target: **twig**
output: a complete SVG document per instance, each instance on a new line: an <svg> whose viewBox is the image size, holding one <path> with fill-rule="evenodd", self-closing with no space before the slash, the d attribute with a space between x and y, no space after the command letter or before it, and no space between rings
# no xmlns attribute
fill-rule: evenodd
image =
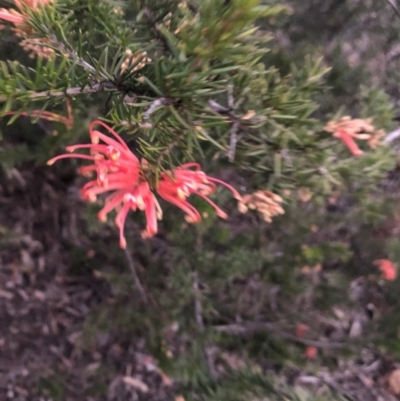
<svg viewBox="0 0 400 401"><path fill-rule="evenodd" d="M146 21L155 34L156 38L160 40L164 49L168 51L170 50L170 46L167 40L157 24L155 20L155 17L153 12L147 7L143 9L143 17L144 15Z"/></svg>
<svg viewBox="0 0 400 401"><path fill-rule="evenodd" d="M234 161L236 151L237 139L237 134L239 127L239 122L237 121L232 124L232 125L230 133L230 143L228 153L227 153L229 161L232 162Z"/></svg>
<svg viewBox="0 0 400 401"><path fill-rule="evenodd" d="M396 0L387 0L387 1L392 7L396 13L399 18L400 18L400 11L396 2Z"/></svg>
<svg viewBox="0 0 400 401"><path fill-rule="evenodd" d="M130 253L128 249L125 248L124 251L128 265L131 271L134 278L135 284L140 294L143 303L148 304L148 297L146 293L144 288L141 283L135 268L134 262Z"/></svg>
<svg viewBox="0 0 400 401"><path fill-rule="evenodd" d="M235 157L236 148L237 142L237 134L239 127L239 121L234 121L231 128L230 137L230 142L228 154L228 158L230 162L233 162ZM233 89L233 85L228 85L227 88L228 105L231 111L232 109L233 112L234 106Z"/></svg>
<svg viewBox="0 0 400 401"><path fill-rule="evenodd" d="M325 167L321 166L317 169L319 173L325 177L331 182L338 185L340 184L329 172Z"/></svg>
<svg viewBox="0 0 400 401"><path fill-rule="evenodd" d="M146 112L143 117L143 120L148 120L153 112L157 109L156 108L167 104L171 101L170 100L166 98L159 98L152 102L152 103Z"/></svg>
<svg viewBox="0 0 400 401"><path fill-rule="evenodd" d="M208 103L209 107L216 112L220 114L225 114L230 116L231 117L230 109L223 106L216 102L212 100L209 100Z"/></svg>
<svg viewBox="0 0 400 401"><path fill-rule="evenodd" d="M233 96L233 86L229 84L227 88L228 96L228 103L229 109L212 100L208 100L208 106L213 110L219 114L228 116L232 123L230 134L230 140L229 149L227 153L228 158L230 162L233 162L235 157L236 147L238 140L237 133L240 127L240 119L233 114L234 101Z"/></svg>
<svg viewBox="0 0 400 401"><path fill-rule="evenodd" d="M394 141L400 137L400 128L398 128L393 131L387 134L385 138L383 139L383 143L390 143Z"/></svg>
<svg viewBox="0 0 400 401"><path fill-rule="evenodd" d="M193 275L193 284L194 298L195 306L194 304L196 322L200 330L203 331L204 329L204 324L202 314L202 307L200 298L201 296L199 288L199 283L198 274L197 272L193 272L192 277Z"/></svg>
<svg viewBox="0 0 400 401"><path fill-rule="evenodd" d="M320 348L343 348L349 346L344 343L334 342L324 342L312 340L304 339L283 331L277 326L275 324L266 322L264 323L257 323L238 324L224 325L218 326L214 326L213 329L218 332L237 335L246 335L261 331L269 331L274 333L278 335L283 338L299 343L309 346Z"/></svg>
<svg viewBox="0 0 400 401"><path fill-rule="evenodd" d="M90 86L88 85L84 87L76 87L68 88L64 91L52 91L52 90L32 93L27 97L30 99L35 99L53 97L59 97L67 95L77 95L82 94L93 93L102 91L106 88L104 84L98 83ZM0 103L8 100L7 96L0 96ZM26 93L22 91L17 91L12 95L16 95Z"/></svg>
<svg viewBox="0 0 400 401"><path fill-rule="evenodd" d="M232 110L234 109L234 105L233 90L233 86L234 85L230 84L228 85L227 86L227 91L228 103L228 107Z"/></svg>
<svg viewBox="0 0 400 401"><path fill-rule="evenodd" d="M66 54L72 59L77 62L77 64L84 68L87 71L93 74L98 74L103 80L107 80L108 78L103 72L95 70L97 69L91 65L78 55L78 53L72 48L67 46L63 43L59 42L55 34L48 29L48 27L43 25L42 28L47 37L52 43L55 49L60 51L62 54Z"/></svg>
<svg viewBox="0 0 400 401"><path fill-rule="evenodd" d="M202 313L201 294L199 286L199 278L197 272L192 272L193 281L194 305L195 319L198 327L201 332L205 331L204 330L204 323ZM215 354L217 350L215 346L211 346L206 343L203 350L205 359L207 364L210 375L214 380L217 378L217 372L215 368L214 363Z"/></svg>

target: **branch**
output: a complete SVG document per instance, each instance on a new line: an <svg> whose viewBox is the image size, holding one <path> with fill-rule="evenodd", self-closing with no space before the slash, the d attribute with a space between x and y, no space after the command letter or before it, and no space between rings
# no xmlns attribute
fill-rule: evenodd
<svg viewBox="0 0 400 401"><path fill-rule="evenodd" d="M387 0L387 1L392 7L396 13L399 18L400 18L400 11L396 2L396 0Z"/></svg>
<svg viewBox="0 0 400 401"><path fill-rule="evenodd" d="M199 287L199 283L198 274L197 272L193 272L192 277L193 275L193 288L195 303L194 308L195 306L195 316L196 322L201 332L202 331L204 330L204 324L202 314L202 309L201 298L200 300L201 295Z"/></svg>
<svg viewBox="0 0 400 401"><path fill-rule="evenodd" d="M344 343L334 342L326 342L304 339L283 331L279 327L272 323L253 322L251 323L241 324L237 324L214 326L213 329L218 332L236 335L246 335L261 331L268 331L274 333L283 338L299 343L309 346L320 348L343 348L349 346Z"/></svg>
<svg viewBox="0 0 400 401"><path fill-rule="evenodd" d="M148 297L144 288L141 283L138 275L136 271L134 262L130 253L128 249L124 248L124 253L130 269L134 278L135 284L140 294L142 300L144 304L148 304Z"/></svg>
<svg viewBox="0 0 400 401"><path fill-rule="evenodd" d="M171 101L172 100L163 97L163 98L156 99L156 100L152 102L150 106L144 115L143 120L148 120L153 112L159 107L165 105L169 104Z"/></svg>
<svg viewBox="0 0 400 401"><path fill-rule="evenodd" d="M230 142L228 154L228 158L230 162L233 162L235 157L237 141L237 135L239 128L239 121L235 121L232 125L230 135ZM228 95L228 105L231 111L232 110L234 109L233 86L233 85L228 85L227 89Z"/></svg>
<svg viewBox="0 0 400 401"><path fill-rule="evenodd" d="M201 293L199 285L199 276L197 271L192 273L193 281L194 304L194 308L195 316L196 323L200 331L203 332L204 328L203 312L201 300ZM206 342L204 345L204 350L203 350L206 363L209 370L210 375L213 380L216 380L218 375L214 365L215 355L216 351L217 351L216 347L208 345Z"/></svg>
<svg viewBox="0 0 400 401"><path fill-rule="evenodd" d="M390 143L394 141L399 138L400 138L400 128L398 128L387 134L383 141L383 143Z"/></svg>
<svg viewBox="0 0 400 401"><path fill-rule="evenodd" d="M55 34L49 30L46 26L42 26L47 38L51 41L55 49L59 50L63 55L67 54L69 58L77 62L77 64L84 68L87 71L93 74L99 74L103 80L107 80L108 78L103 72L99 71L83 59L78 54L73 48L69 47L69 48L63 43L59 42Z"/></svg>
<svg viewBox="0 0 400 401"><path fill-rule="evenodd" d="M103 91L105 88L105 84L100 83L90 86L88 85L82 88L80 87L67 88L65 91L53 91L51 90L31 93L28 98L33 100L36 99L52 97L59 97L67 95L71 95L72 96L82 94L93 93ZM8 97L0 95L0 102L8 101ZM16 91L14 94L18 95L19 94L23 94L26 92L20 91Z"/></svg>

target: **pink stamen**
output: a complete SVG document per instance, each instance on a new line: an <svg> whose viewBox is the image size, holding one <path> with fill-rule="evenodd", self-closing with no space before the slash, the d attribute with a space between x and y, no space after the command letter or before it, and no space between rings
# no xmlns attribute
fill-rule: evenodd
<svg viewBox="0 0 400 401"><path fill-rule="evenodd" d="M99 211L98 215L98 219L103 222L105 222L107 218L107 214L110 212L123 202L123 198L125 194L123 191L119 191L114 194L108 197L105 201L105 206Z"/></svg>
<svg viewBox="0 0 400 401"><path fill-rule="evenodd" d="M129 149L127 145L124 141L113 129L103 122L99 120L96 120L92 122L89 127L89 131L91 132L93 131L93 127L98 124L102 126L104 128L115 137L118 141L124 148L124 149L129 151Z"/></svg>
<svg viewBox="0 0 400 401"><path fill-rule="evenodd" d="M55 157L51 159L47 162L47 165L51 165L55 162L62 159L72 158L76 158L93 161L95 157L91 156L78 154L64 154Z"/></svg>
<svg viewBox="0 0 400 401"><path fill-rule="evenodd" d="M220 209L217 205L206 196L201 193L202 192L196 191L191 191L195 194L199 196L209 203L216 211L218 216L224 219L228 218L227 217L227 214Z"/></svg>
<svg viewBox="0 0 400 401"><path fill-rule="evenodd" d="M22 15L12 14L7 10L3 9L1 9L0 12L0 19L17 24L23 24L25 21L24 17Z"/></svg>
<svg viewBox="0 0 400 401"><path fill-rule="evenodd" d="M115 219L115 225L119 228L120 246L123 249L125 249L127 245L126 239L124 235L124 226L128 212L129 212L130 207L129 203L125 203L124 205L118 213Z"/></svg>
<svg viewBox="0 0 400 401"><path fill-rule="evenodd" d="M335 136L336 136L341 140L354 156L359 156L363 154L363 152L358 146L354 140L352 136L345 131L340 131L335 134Z"/></svg>
<svg viewBox="0 0 400 401"><path fill-rule="evenodd" d="M159 190L159 195L165 200L170 203L173 204L183 210L187 215L190 219L190 222L193 223L201 221L201 217L200 214L197 209L193 207L190 203L179 198L172 196L171 195L162 193Z"/></svg>

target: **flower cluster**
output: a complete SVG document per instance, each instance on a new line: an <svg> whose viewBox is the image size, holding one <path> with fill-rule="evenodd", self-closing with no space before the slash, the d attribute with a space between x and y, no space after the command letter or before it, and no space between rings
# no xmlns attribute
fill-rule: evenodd
<svg viewBox="0 0 400 401"><path fill-rule="evenodd" d="M65 101L67 112L67 116L60 115L53 112L48 111L44 111L37 109L30 112L20 112L19 115L34 118L44 119L44 120L62 123L66 126L66 128L70 130L72 127L74 122L71 104L70 100L67 97ZM4 113L5 116L17 114L13 111L9 111Z"/></svg>
<svg viewBox="0 0 400 401"><path fill-rule="evenodd" d="M362 155L363 151L358 146L354 139L367 141L369 146L373 149L377 147L381 139L386 133L382 130L375 131L371 119L352 119L348 116L345 116L336 121L330 121L324 128L325 131L333 133L333 136L340 139L350 151L353 155L358 156Z"/></svg>
<svg viewBox="0 0 400 401"><path fill-rule="evenodd" d="M83 198L90 202L95 202L98 195L111 192L104 201L104 206L98 214L99 220L105 221L109 213L114 209L118 210L115 221L120 233L120 245L123 249L127 246L124 234L124 226L128 212L139 210L144 211L147 222L146 228L142 233L143 238L149 238L157 233L157 220L162 220L162 211L146 173L148 166L146 159L141 161L130 151L127 145L119 135L107 125L101 121L96 120L91 123L89 128L91 140L91 144L82 144L67 147L67 151L72 153L78 150L89 150L91 154L63 154L52 159L48 162L49 166L58 160L66 158L75 158L89 160L91 164L81 167L78 171L85 176L91 176L96 173L96 178L85 184L81 191ZM155 190L161 198L181 208L186 214L186 220L191 223L198 223L201 219L201 214L186 199L192 194L200 196L213 206L220 217L227 218L226 214L207 197L216 190L217 183L229 188L237 199L241 199L239 193L232 187L224 182L206 175L197 163L189 163L170 171L162 172L159 181L154 184ZM111 136L106 135L94 128L99 125L106 129Z"/></svg>
<svg viewBox="0 0 400 401"><path fill-rule="evenodd" d="M125 59L121 65L121 72L123 72L133 64L138 63L132 68L131 72L137 71L143 68L148 63L152 61L150 57L147 56L147 52L145 51L134 54L133 55L132 50L128 49L125 52Z"/></svg>
<svg viewBox="0 0 400 401"><path fill-rule="evenodd" d="M380 270L382 275L381 276L384 280L391 281L395 280L397 277L397 265L391 261L387 259L380 259L374 261L374 265L376 265L379 269Z"/></svg>
<svg viewBox="0 0 400 401"><path fill-rule="evenodd" d="M14 23L14 33L22 40L20 44L23 49L33 57L36 55L41 57L48 58L52 56L54 52L50 47L42 46L42 44L47 42L47 39L43 38L26 38L34 33L33 31L27 23L28 17L25 11L28 8L34 10L38 9L39 5L45 5L50 3L54 0L13 0L19 11L12 9L8 9L0 8L0 19L6 21Z"/></svg>
<svg viewBox="0 0 400 401"><path fill-rule="evenodd" d="M240 201L238 207L240 212L245 213L250 209L257 210L262 216L263 220L269 223L272 222L272 218L277 215L284 214L284 210L281 205L283 201L281 197L278 195L266 190L258 190L252 194L248 194L243 196Z"/></svg>

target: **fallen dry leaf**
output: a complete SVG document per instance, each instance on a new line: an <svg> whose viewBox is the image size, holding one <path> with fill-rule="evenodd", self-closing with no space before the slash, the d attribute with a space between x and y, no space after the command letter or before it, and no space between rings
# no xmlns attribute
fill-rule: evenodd
<svg viewBox="0 0 400 401"><path fill-rule="evenodd" d="M33 294L35 298L36 298L41 301L44 301L46 298L45 293L41 291L37 290L35 290Z"/></svg>
<svg viewBox="0 0 400 401"><path fill-rule="evenodd" d="M13 294L10 292L3 290L0 289L0 298L4 298L8 300L12 299L13 298Z"/></svg>
<svg viewBox="0 0 400 401"><path fill-rule="evenodd" d="M249 110L242 118L242 120L246 120L250 119L254 117L256 113L254 110Z"/></svg>
<svg viewBox="0 0 400 401"><path fill-rule="evenodd" d="M396 369L389 374L388 381L389 387L393 394L398 395L400 394L400 369Z"/></svg>
<svg viewBox="0 0 400 401"><path fill-rule="evenodd" d="M149 392L149 388L145 383L138 379L128 376L124 376L123 379L123 381L125 384L135 388L145 393Z"/></svg>

